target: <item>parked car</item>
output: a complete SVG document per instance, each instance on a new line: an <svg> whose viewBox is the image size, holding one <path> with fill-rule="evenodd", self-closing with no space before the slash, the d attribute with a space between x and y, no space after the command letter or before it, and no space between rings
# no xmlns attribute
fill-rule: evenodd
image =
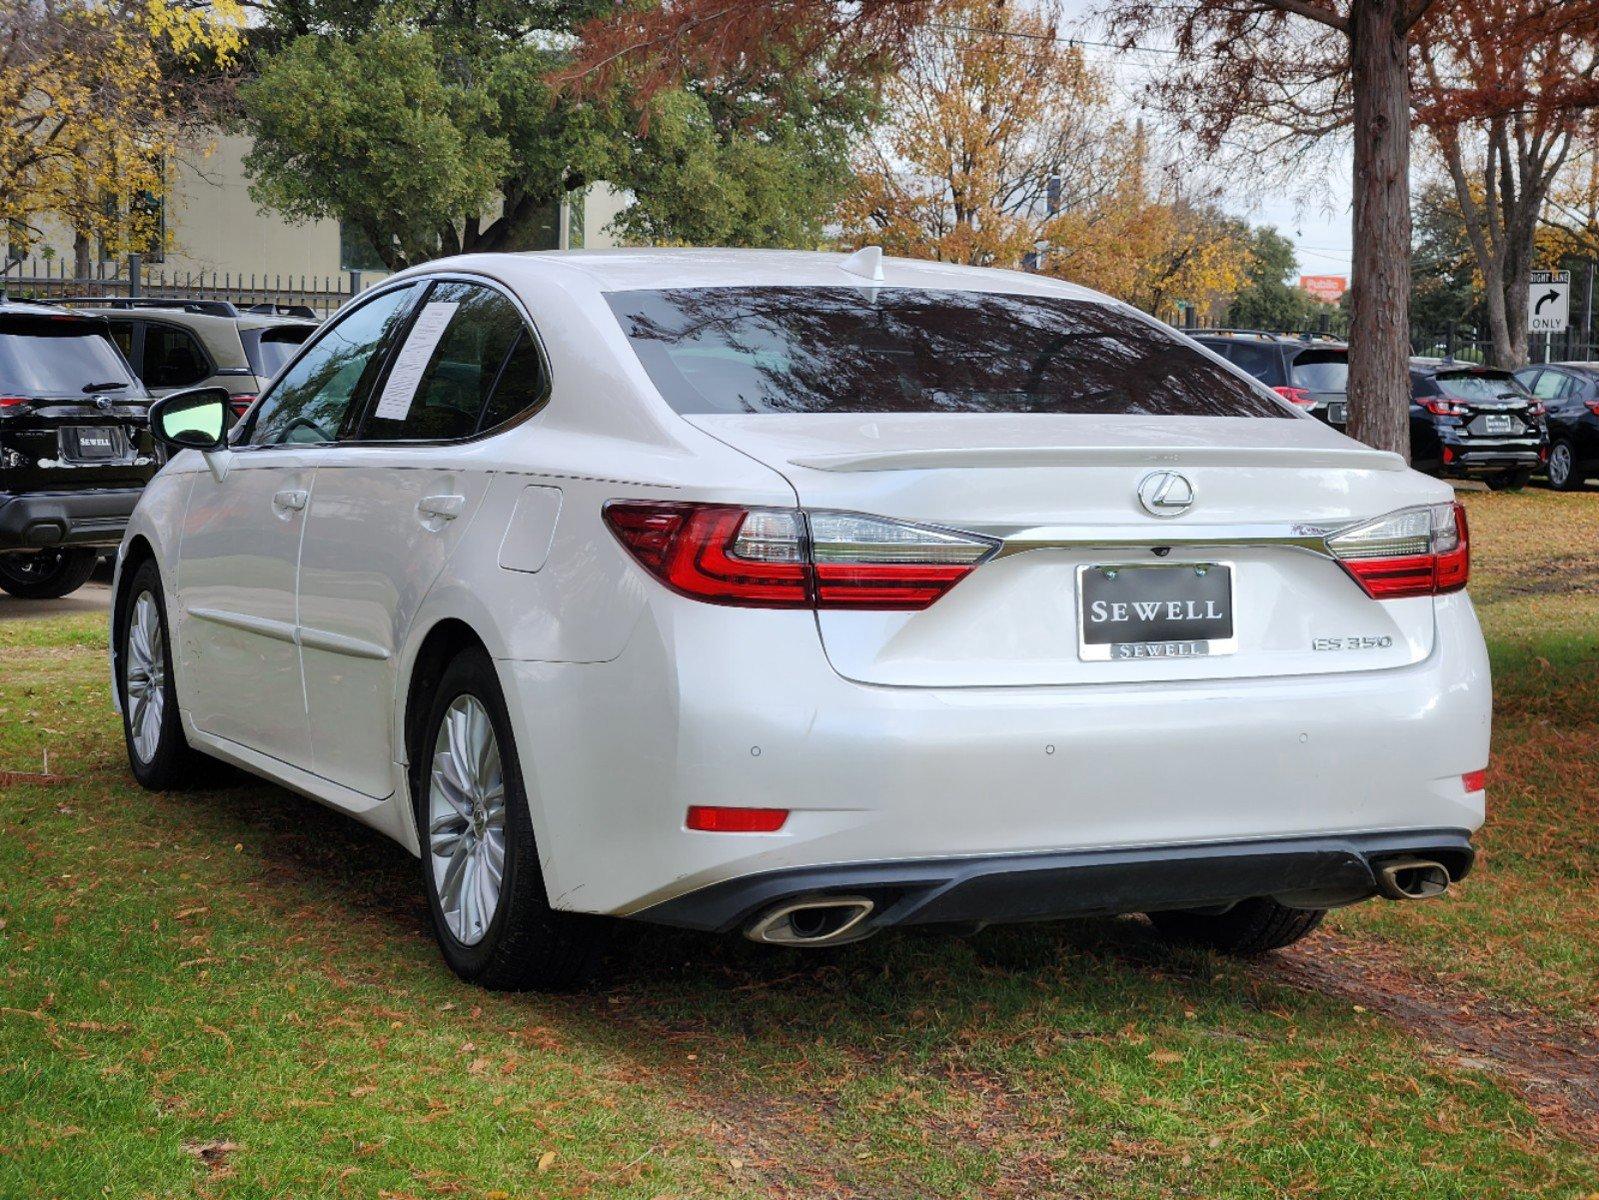
<svg viewBox="0 0 1599 1200"><path fill-rule="evenodd" d="M289 306L269 306L270 311L240 311L230 302L214 300L73 298L63 302L76 309L105 316L122 351L152 394L158 396L193 387L221 386L230 392L232 408L240 414L318 326L310 310L297 305L289 316L278 315Z"/></svg>
<svg viewBox="0 0 1599 1200"><path fill-rule="evenodd" d="M133 776L150 789L184 785L203 754L224 759L351 814L417 852L432 925L450 967L487 987L567 985L585 973L613 917L719 931L788 946L833 946L902 924L956 925L1146 911L1165 934L1242 953L1300 939L1328 908L1369 898L1434 896L1468 871L1483 810L1491 699L1485 647L1469 600L1467 519L1448 486L1350 440L1121 302L1040 276L882 258L871 249L853 255L689 250L467 256L405 270L353 302L321 329L233 430L219 390L183 393L155 402L154 430L178 451L145 492L119 554L110 657Z"/></svg>
<svg viewBox="0 0 1599 1200"><path fill-rule="evenodd" d="M38 305L0 302L0 590L24 598L60 598L87 582L102 552L117 545L143 485L158 465L147 431L147 394L114 343L105 320Z"/></svg>
<svg viewBox="0 0 1599 1200"><path fill-rule="evenodd" d="M1507 370L1453 361L1417 358L1411 360L1411 462L1417 469L1443 477L1480 479L1494 490L1522 487L1549 456L1544 404L1532 397Z"/></svg>
<svg viewBox="0 0 1599 1200"><path fill-rule="evenodd" d="M1546 472L1549 485L1557 490L1579 490L1590 477L1599 476L1599 363L1555 363L1525 367L1515 373L1517 380L1546 407L1548 433L1550 442Z"/></svg>
<svg viewBox="0 0 1599 1200"><path fill-rule="evenodd" d="M1194 331L1191 336L1264 383L1286 399L1328 423L1341 428L1347 423L1348 343L1319 334L1288 334L1239 329L1207 329Z"/></svg>

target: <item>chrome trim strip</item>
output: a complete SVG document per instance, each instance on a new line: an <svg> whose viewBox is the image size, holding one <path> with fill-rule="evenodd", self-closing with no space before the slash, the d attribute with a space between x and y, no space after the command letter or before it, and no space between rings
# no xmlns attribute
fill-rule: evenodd
<svg viewBox="0 0 1599 1200"><path fill-rule="evenodd" d="M314 649L369 660L386 660L390 658L390 652L382 646L341 634L303 627L299 629L298 641L302 649Z"/></svg>
<svg viewBox="0 0 1599 1200"><path fill-rule="evenodd" d="M292 644L296 643L296 627L291 623L227 611L203 608L187 607L185 611L187 615L201 620Z"/></svg>
<svg viewBox="0 0 1599 1200"><path fill-rule="evenodd" d="M1183 526L1179 525L1076 527L1067 526L1024 529L1004 535L996 559L1039 549L1122 549L1151 550L1158 547L1203 548L1271 546L1304 550L1328 558L1336 558L1326 540L1341 530L1365 522L1356 520L1333 525L1293 524L1289 525Z"/></svg>

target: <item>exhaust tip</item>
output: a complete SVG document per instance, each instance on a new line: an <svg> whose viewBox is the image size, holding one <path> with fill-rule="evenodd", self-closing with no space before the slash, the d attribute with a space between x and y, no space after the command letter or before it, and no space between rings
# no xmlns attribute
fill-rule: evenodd
<svg viewBox="0 0 1599 1200"><path fill-rule="evenodd" d="M813 947L832 946L863 939L877 931L863 924L876 906L870 898L856 896L817 896L784 902L767 911L752 922L745 931L746 936L756 942L790 946Z"/></svg>
<svg viewBox="0 0 1599 1200"><path fill-rule="evenodd" d="M1413 900L1433 898L1445 894L1452 880L1446 867L1436 861L1419 859L1402 859L1381 864L1377 872L1377 883L1382 894L1388 898L1398 900Z"/></svg>

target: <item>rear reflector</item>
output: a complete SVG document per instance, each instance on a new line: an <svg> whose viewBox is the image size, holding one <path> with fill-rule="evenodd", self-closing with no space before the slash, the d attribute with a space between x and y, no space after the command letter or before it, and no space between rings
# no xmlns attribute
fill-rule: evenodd
<svg viewBox="0 0 1599 1200"><path fill-rule="evenodd" d="M1465 792L1470 793L1484 791L1486 783L1486 768L1462 774L1462 782Z"/></svg>
<svg viewBox="0 0 1599 1200"><path fill-rule="evenodd" d="M746 833L775 832L781 829L788 817L788 810L783 809L712 806L690 806L687 811L686 828L697 831Z"/></svg>
<svg viewBox="0 0 1599 1200"><path fill-rule="evenodd" d="M1379 600L1448 593L1465 587L1469 578L1469 536L1465 511L1458 502L1402 510L1343 531L1329 538L1327 544L1348 572L1370 596Z"/></svg>
<svg viewBox="0 0 1599 1200"><path fill-rule="evenodd" d="M604 507L604 519L621 542L645 568L674 591L707 602L748 607L904 610L925 609L998 549L998 540L855 513L674 503L612 501Z"/></svg>

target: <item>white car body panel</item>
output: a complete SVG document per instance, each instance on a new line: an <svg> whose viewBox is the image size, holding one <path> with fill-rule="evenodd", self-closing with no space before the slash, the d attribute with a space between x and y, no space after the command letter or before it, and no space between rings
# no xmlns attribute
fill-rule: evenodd
<svg viewBox="0 0 1599 1200"><path fill-rule="evenodd" d="M1451 497L1450 489L1309 419L1002 416L678 416L655 389L606 302L606 291L657 287L858 285L829 254L623 251L460 257L406 273L484 276L512 292L527 312L548 355L554 388L537 414L491 437L441 446L361 444L237 451L219 481L196 451L181 452L148 487L119 555L154 553L176 622L174 663L186 732L195 745L347 812L419 850L407 779L406 706L415 664L429 634L447 622L468 628L495 661L513 722L549 896L557 909L629 915L717 883L771 870L897 860L1479 827L1484 799L1460 781L1488 761L1490 685L1481 635L1465 594L1372 602L1333 561L1252 536L1300 525L1326 529ZM600 515L614 498L843 509L1004 537L1008 549L923 612L768 610L711 605L670 592L628 556ZM1148 544L1172 544L1172 559L1234 563L1237 611L1251 613L1230 656L1131 663L1081 661L1075 627L1077 566L1147 559ZM884 287L960 288L1115 302L1041 276L884 260ZM790 808L777 834L707 834L683 827L688 804ZM1191 515L1163 523L1140 510L1134 492L1142 473L1181 469L1199 495ZM1357 653L1312 651L1316 637L1386 636L1390 644ZM417 504L438 495L462 498L454 518L434 521ZM286 516L272 501L280 491L307 491L305 509Z"/></svg>

